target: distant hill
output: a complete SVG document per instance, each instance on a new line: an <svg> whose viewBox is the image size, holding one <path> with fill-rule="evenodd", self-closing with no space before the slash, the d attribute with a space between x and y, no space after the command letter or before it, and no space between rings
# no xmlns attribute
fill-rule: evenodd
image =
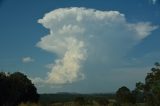
<svg viewBox="0 0 160 106"><path fill-rule="evenodd" d="M102 98L111 99L115 99L115 94L111 93L103 93L87 94L73 93L59 92L60 93L50 94L40 94L40 103L44 105L44 106L48 104L60 102L62 103L63 102L68 102L72 101L77 97L83 97L87 99L91 99Z"/></svg>

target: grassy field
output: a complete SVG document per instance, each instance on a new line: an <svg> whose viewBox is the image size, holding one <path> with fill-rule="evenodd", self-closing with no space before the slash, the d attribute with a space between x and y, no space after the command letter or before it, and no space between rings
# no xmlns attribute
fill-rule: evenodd
<svg viewBox="0 0 160 106"><path fill-rule="evenodd" d="M110 103L107 105L101 105L96 102L91 103L93 104L88 104L80 105L73 102L66 102L64 103L56 103L45 105L46 106L146 106L145 103L131 104L125 104L117 105L119 104ZM22 103L18 106L45 106L41 104L27 103Z"/></svg>
<svg viewBox="0 0 160 106"><path fill-rule="evenodd" d="M18 106L147 106L143 103L131 104L124 104L118 105L120 104L116 103L115 96L114 94L77 94L63 93L59 93L57 94L41 94L40 96L40 100L38 104L30 103L22 103ZM83 97L84 99L84 101L80 102L75 101L76 96L77 97ZM106 104L102 104L99 100L103 100L104 103L104 100L107 100L107 104L105 101Z"/></svg>

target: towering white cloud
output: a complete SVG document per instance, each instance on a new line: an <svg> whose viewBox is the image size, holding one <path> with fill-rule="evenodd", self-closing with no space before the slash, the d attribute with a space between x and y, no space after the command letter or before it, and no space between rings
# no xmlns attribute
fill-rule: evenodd
<svg viewBox="0 0 160 106"><path fill-rule="evenodd" d="M126 20L125 15L116 11L102 11L91 9L72 7L74 8L62 8L54 10L46 14L43 18L38 20L44 27L50 30L49 34L41 38L41 39L37 44L37 46L51 53L55 53L58 57L54 62L54 64L51 70L48 74L44 82L51 84L62 84L71 83L85 78L83 71L89 67L88 63L105 65L109 65L113 63L122 59L127 53L131 49L138 43L147 36L158 27L154 26L147 22L133 23L128 23ZM92 70L95 71L97 70Z"/></svg>

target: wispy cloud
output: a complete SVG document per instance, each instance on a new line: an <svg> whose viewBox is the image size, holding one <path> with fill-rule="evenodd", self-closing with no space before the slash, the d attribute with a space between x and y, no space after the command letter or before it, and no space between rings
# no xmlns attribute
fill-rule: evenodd
<svg viewBox="0 0 160 106"><path fill-rule="evenodd" d="M32 57L26 56L28 57L23 57L22 60L23 63L27 63L34 62L34 59Z"/></svg>
<svg viewBox="0 0 160 106"><path fill-rule="evenodd" d="M72 7L74 8L65 8L57 9L46 14L42 19L38 20L43 26L50 30L50 33L46 36L42 37L40 41L37 44L37 46L47 51L55 54L56 53L58 57L54 62L51 68L50 72L48 72L47 77L43 79L43 82L50 84L65 84L72 83L76 81L81 80L85 78L84 71L86 71L92 67L96 67L91 69L93 72L99 70L98 67L108 67L116 63L121 62L128 52L130 50L142 40L148 36L149 36L151 32L157 28L157 27L148 22L132 23L127 22L125 15L117 11L102 11L91 9Z"/></svg>
<svg viewBox="0 0 160 106"><path fill-rule="evenodd" d="M156 4L158 0L151 0L152 4Z"/></svg>
<svg viewBox="0 0 160 106"><path fill-rule="evenodd" d="M55 65L52 63L45 65L45 68L52 69L52 67Z"/></svg>

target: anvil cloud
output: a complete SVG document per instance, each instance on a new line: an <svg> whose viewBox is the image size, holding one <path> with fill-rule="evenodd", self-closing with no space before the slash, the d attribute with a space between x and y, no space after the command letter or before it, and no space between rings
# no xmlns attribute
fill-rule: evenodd
<svg viewBox="0 0 160 106"><path fill-rule="evenodd" d="M84 71L90 67L87 63L102 63L102 65L108 65L112 64L116 61L120 61L128 52L130 50L143 39L150 35L151 32L157 28L157 27L148 22L130 23L126 19L124 14L117 11L103 11L92 9L73 7L69 8L63 8L57 9L45 14L43 18L37 21L45 27L45 28L49 29L50 33L42 38L37 44L38 47L42 49L57 55L58 58L55 60L53 60L53 65L51 69L43 80L43 82L54 85L61 84L68 84L85 78ZM96 69L91 71L97 71Z"/></svg>

